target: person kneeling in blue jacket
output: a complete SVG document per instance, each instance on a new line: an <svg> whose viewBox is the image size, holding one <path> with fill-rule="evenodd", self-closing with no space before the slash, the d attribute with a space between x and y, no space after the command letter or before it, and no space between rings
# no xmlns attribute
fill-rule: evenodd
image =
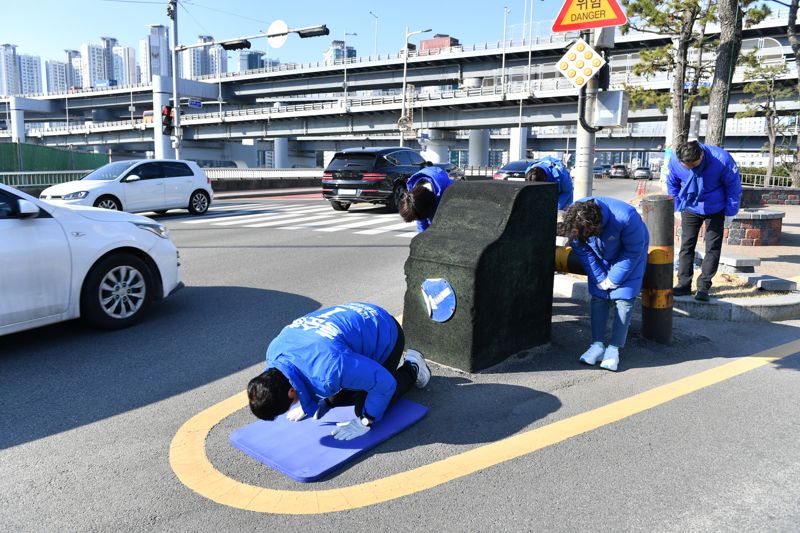
<svg viewBox="0 0 800 533"><path fill-rule="evenodd" d="M591 294L591 326L592 344L579 360L592 366L602 359L601 367L613 371L617 370L619 362L619 350L624 347L631 319L633 304L641 290L647 259L649 236L647 228L634 207L622 201L606 197L587 197L576 202L566 210L563 223L566 235L583 266L588 278L588 287ZM614 312L610 343L604 348L605 333L610 307Z"/></svg>
<svg viewBox="0 0 800 533"><path fill-rule="evenodd" d="M430 226L444 191L454 182L442 168L435 166L428 166L414 174L407 181L407 193L402 196L399 206L399 212L402 218L406 222L416 221L418 232L422 232Z"/></svg>
<svg viewBox="0 0 800 533"><path fill-rule="evenodd" d="M356 417L348 422L338 424L332 434L336 440L350 440L368 432L372 423L381 419L389 405L413 387L422 388L428 384L431 373L422 355L413 349L406 352L404 363L400 364L405 342L402 327L387 311L375 305L356 302L329 307L300 317L284 328L268 347L266 370L248 383L247 391L251 412L260 419L271 421L286 412L289 420L298 421L310 415L319 420L333 406L354 405Z"/></svg>

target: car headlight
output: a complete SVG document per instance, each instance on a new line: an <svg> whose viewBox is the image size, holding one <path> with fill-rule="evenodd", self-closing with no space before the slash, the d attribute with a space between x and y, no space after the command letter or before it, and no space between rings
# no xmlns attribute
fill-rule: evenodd
<svg viewBox="0 0 800 533"><path fill-rule="evenodd" d="M154 223L132 223L141 229L148 231L162 238L167 239L169 238L169 231L166 226L160 224Z"/></svg>
<svg viewBox="0 0 800 533"><path fill-rule="evenodd" d="M88 191L79 191L81 192L77 192L66 194L63 197L64 200L73 200L82 199L86 197L89 193Z"/></svg>

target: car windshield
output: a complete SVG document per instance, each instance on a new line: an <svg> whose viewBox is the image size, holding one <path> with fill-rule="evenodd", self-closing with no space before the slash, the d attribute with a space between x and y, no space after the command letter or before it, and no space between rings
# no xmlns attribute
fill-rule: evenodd
<svg viewBox="0 0 800 533"><path fill-rule="evenodd" d="M511 162L506 165L500 169L500 171L515 172L526 171L531 162L524 160L520 160L522 161L517 161Z"/></svg>
<svg viewBox="0 0 800 533"><path fill-rule="evenodd" d="M138 162L134 160L132 161L122 161L110 163L99 168L89 174L81 179L86 180L109 181L115 179L136 163Z"/></svg>
<svg viewBox="0 0 800 533"><path fill-rule="evenodd" d="M333 159L328 166L326 171L346 170L353 170L360 171L371 170L375 167L376 155L369 153L341 153L335 155Z"/></svg>

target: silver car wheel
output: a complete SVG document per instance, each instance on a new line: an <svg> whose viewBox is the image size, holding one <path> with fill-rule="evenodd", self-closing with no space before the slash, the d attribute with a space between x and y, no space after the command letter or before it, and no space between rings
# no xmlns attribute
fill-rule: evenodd
<svg viewBox="0 0 800 533"><path fill-rule="evenodd" d="M204 213L208 208L208 199L205 194L197 192L199 193L194 194L191 200L194 211L200 213Z"/></svg>
<svg viewBox="0 0 800 533"><path fill-rule="evenodd" d="M96 204L97 207L110 210L117 210L117 205L116 203L113 199L109 198L105 198L107 199L103 199Z"/></svg>
<svg viewBox="0 0 800 533"><path fill-rule="evenodd" d="M122 265L114 268L105 275L99 285L98 297L101 307L108 316L115 319L125 319L135 314L145 302L146 296L146 284L143 274L134 267Z"/></svg>

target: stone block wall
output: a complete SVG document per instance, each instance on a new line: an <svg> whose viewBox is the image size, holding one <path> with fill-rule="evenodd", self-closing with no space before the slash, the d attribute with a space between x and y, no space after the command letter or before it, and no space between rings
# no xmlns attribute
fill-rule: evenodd
<svg viewBox="0 0 800 533"><path fill-rule="evenodd" d="M757 207L767 205L800 205L800 189L794 188L775 188L753 187L743 187L741 201L742 207Z"/></svg>
<svg viewBox="0 0 800 533"><path fill-rule="evenodd" d="M756 246L776 245L780 243L780 239L782 228L782 220L786 213L771 210L750 208L742 209L724 230L724 243L729 245ZM675 242L679 247L681 228L680 221L675 218ZM698 243L704 240L705 230L705 224L699 232Z"/></svg>

